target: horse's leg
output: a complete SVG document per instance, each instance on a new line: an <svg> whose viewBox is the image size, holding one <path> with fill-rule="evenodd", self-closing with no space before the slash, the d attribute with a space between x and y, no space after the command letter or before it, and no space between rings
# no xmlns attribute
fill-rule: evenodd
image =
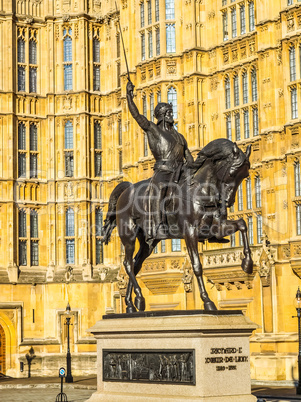
<svg viewBox="0 0 301 402"><path fill-rule="evenodd" d="M244 257L241 264L242 269L248 274L252 274L253 270L253 262L251 254L247 232L247 226L243 218L235 221L226 220L222 222L221 227L222 237L231 235L238 231L240 231L242 235L243 245L243 249Z"/></svg>
<svg viewBox="0 0 301 402"><path fill-rule="evenodd" d="M139 273L143 263L149 256L152 252L155 247L159 242L159 240L154 241L152 245L150 247L145 241L145 237L142 231L141 232L139 231L137 236L140 244L140 247L134 259L134 274L135 276ZM136 309L133 303L132 298L132 293L133 285L131 281L129 281L127 289L126 297L125 299L127 307L126 310L127 313L132 313L136 311Z"/></svg>
<svg viewBox="0 0 301 402"><path fill-rule="evenodd" d="M204 303L204 310L217 310L215 305L208 296L203 279L203 274L202 265L199 258L198 247L198 233L194 230L185 234L185 240L188 252L192 265L193 269L199 285L200 293L201 298Z"/></svg>

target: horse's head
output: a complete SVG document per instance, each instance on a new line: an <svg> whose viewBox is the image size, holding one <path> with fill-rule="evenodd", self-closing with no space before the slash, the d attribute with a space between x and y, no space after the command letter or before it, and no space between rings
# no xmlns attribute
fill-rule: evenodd
<svg viewBox="0 0 301 402"><path fill-rule="evenodd" d="M227 207L231 207L234 203L237 190L242 181L249 176L249 170L250 166L249 157L251 153L251 145L248 146L246 153L239 149L236 143L233 143L233 147L232 151L224 161L225 163L220 162L223 167L219 170L223 170L216 173L221 181L221 190L220 199L223 204Z"/></svg>
<svg viewBox="0 0 301 402"><path fill-rule="evenodd" d="M199 152L197 160L202 164L207 160L207 165L211 172L211 182L215 182L217 185L217 189L216 189L219 199L225 206L230 207L234 204L237 189L243 179L249 176L249 171L250 165L249 158L251 151L251 146L248 146L246 153L238 148L237 144L227 139L218 139L212 141Z"/></svg>

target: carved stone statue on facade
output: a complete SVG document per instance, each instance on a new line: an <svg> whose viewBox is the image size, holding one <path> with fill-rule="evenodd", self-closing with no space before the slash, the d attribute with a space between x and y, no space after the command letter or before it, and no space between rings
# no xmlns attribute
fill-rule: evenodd
<svg viewBox="0 0 301 402"><path fill-rule="evenodd" d="M114 189L110 197L108 211L103 230L103 241L108 244L113 230L117 225L120 238L125 250L124 266L129 279L125 300L127 313L145 310L145 300L136 279L144 261L152 252L162 238L179 239L185 240L192 267L197 279L205 310L216 310L214 303L210 300L203 281L202 268L198 252L198 241L225 242L224 238L239 230L242 236L244 257L241 264L243 270L250 275L254 269L247 234L247 226L243 219L227 220L227 209L234 204L237 189L241 182L249 175L251 146L248 147L246 153L239 149L236 144L226 139L218 139L211 142L200 151L195 162L189 150L185 138L174 129L172 104L159 103L155 109L157 124L149 121L139 112L133 100L133 84L129 81L127 88L127 98L130 112L147 135L150 148L156 161L153 178L134 184L124 181ZM140 248L134 259L135 239L139 240ZM135 302L131 301L133 288L136 296Z"/></svg>

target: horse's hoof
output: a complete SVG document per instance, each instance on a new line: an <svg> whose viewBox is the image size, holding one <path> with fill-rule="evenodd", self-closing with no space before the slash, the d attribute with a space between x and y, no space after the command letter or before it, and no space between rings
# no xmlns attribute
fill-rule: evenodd
<svg viewBox="0 0 301 402"><path fill-rule="evenodd" d="M142 297L135 297L135 301L134 303L138 310L140 311L144 311L145 309L145 299Z"/></svg>
<svg viewBox="0 0 301 402"><path fill-rule="evenodd" d="M126 308L126 312L127 314L131 314L137 312L136 307L135 309L134 305L130 305L132 306L127 306Z"/></svg>
<svg viewBox="0 0 301 402"><path fill-rule="evenodd" d="M216 311L217 309L214 303L211 300L209 301L204 302L204 309L207 311Z"/></svg>
<svg viewBox="0 0 301 402"><path fill-rule="evenodd" d="M253 262L251 258L247 257L243 258L241 266L244 272L248 274L252 274L253 272Z"/></svg>

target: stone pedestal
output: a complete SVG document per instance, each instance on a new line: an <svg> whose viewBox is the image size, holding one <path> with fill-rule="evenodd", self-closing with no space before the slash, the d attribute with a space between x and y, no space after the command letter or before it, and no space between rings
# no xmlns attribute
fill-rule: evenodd
<svg viewBox="0 0 301 402"><path fill-rule="evenodd" d="M138 313L133 315L118 315L106 316L89 330L97 338L98 391L92 395L88 402L111 401L167 401L246 402L257 401L251 394L249 336L258 327L239 311L219 311L211 313L200 311L186 311Z"/></svg>

